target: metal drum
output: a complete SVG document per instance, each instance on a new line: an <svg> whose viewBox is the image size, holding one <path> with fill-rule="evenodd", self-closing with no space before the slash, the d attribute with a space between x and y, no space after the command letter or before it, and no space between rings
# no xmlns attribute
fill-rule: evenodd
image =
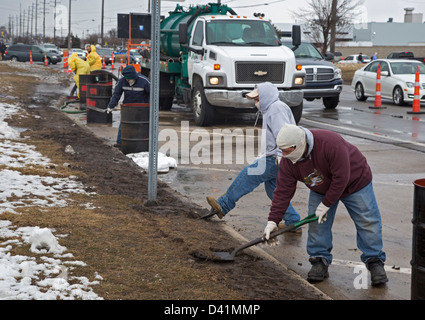
<svg viewBox="0 0 425 320"><path fill-rule="evenodd" d="M87 75L79 75L79 89L78 87L79 93L79 100L81 104L85 104L86 103L87 91L87 86L88 84L92 84L96 82L96 80L95 76L89 74Z"/></svg>
<svg viewBox="0 0 425 320"><path fill-rule="evenodd" d="M104 70L94 70L96 71L91 71L90 75L94 76L95 77L95 81L96 83L107 84L112 85L113 75L113 74L108 71Z"/></svg>
<svg viewBox="0 0 425 320"><path fill-rule="evenodd" d="M121 151L125 154L132 153L145 152L149 151L149 127L150 107L150 103L129 103L121 105Z"/></svg>
<svg viewBox="0 0 425 320"><path fill-rule="evenodd" d="M411 264L412 268L411 281L411 300L425 300L425 179L414 180L414 194L413 217L412 221L413 227L412 256Z"/></svg>
<svg viewBox="0 0 425 320"><path fill-rule="evenodd" d="M87 84L87 96L86 100L87 110L87 123L112 123L112 113L100 112L89 108L91 107L106 110L111 98L112 94L112 84L98 83L92 84Z"/></svg>

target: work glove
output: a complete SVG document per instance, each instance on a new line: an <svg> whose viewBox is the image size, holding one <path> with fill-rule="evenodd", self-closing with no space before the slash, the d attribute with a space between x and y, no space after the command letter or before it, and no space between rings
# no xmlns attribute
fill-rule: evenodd
<svg viewBox="0 0 425 320"><path fill-rule="evenodd" d="M107 114L111 113L113 109L111 108L107 108L106 111Z"/></svg>
<svg viewBox="0 0 425 320"><path fill-rule="evenodd" d="M279 242L277 238L270 239L270 234L274 231L278 229L278 228L276 223L272 221L268 221L268 222L264 230L264 236L267 241L265 242L270 246L276 246L280 243Z"/></svg>
<svg viewBox="0 0 425 320"><path fill-rule="evenodd" d="M316 210L315 214L317 218L318 216L318 223L320 224L324 222L322 221L326 221L326 215L329 208L326 206L321 202L316 209Z"/></svg>

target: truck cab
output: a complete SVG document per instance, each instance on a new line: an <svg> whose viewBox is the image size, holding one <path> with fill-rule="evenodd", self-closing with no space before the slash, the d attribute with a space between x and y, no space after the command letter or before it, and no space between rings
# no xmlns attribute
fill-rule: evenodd
<svg viewBox="0 0 425 320"><path fill-rule="evenodd" d="M160 67L160 92L159 103L162 110L171 108L173 100L191 106L196 126L207 126L213 124L216 113L236 113L256 110L253 101L246 98L245 94L253 90L258 83L269 82L275 84L279 91L279 98L291 108L297 123L302 116L305 71L297 65L293 51L281 43L273 26L269 21L261 17L253 17L239 16L230 8L218 2L191 7L186 11L179 5L161 22L160 33L161 48ZM147 73L151 68L149 58L144 58L141 64L143 72ZM295 32L300 40L300 32Z"/></svg>
<svg viewBox="0 0 425 320"><path fill-rule="evenodd" d="M189 45L188 66L188 81L193 89L192 94L192 103L196 118L203 118L209 122L208 118L212 118L214 112L222 108L254 108L253 102L245 98L245 94L253 89L255 84L268 81L276 85L279 91L280 99L293 108L302 108L302 93L301 89L304 85L304 73L296 68L296 63L292 51L281 45L273 27L268 21L257 19L252 19L223 16L202 16L195 22Z"/></svg>
<svg viewBox="0 0 425 320"><path fill-rule="evenodd" d="M306 42L302 42L299 46L294 46L291 41L284 39L282 43L293 50L298 64L301 64L306 73L306 84L303 90L304 94L304 98L308 101L312 101L315 99L322 99L324 107L327 109L332 109L336 108L339 102L339 97L342 90L342 85L343 83L340 69L335 67L331 62L327 61L317 49L317 48L310 43Z"/></svg>

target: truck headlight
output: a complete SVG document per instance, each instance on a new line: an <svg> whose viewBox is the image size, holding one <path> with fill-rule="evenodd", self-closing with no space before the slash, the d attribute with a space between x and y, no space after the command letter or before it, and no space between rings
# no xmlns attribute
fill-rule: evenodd
<svg viewBox="0 0 425 320"><path fill-rule="evenodd" d="M223 78L219 76L212 76L210 77L209 78L209 84L212 85L222 85L224 81L223 82Z"/></svg>
<svg viewBox="0 0 425 320"><path fill-rule="evenodd" d="M303 85L304 79L303 77L295 77L294 82L296 85Z"/></svg>
<svg viewBox="0 0 425 320"><path fill-rule="evenodd" d="M337 79L342 77L342 73L341 69L338 68L334 70L334 78Z"/></svg>

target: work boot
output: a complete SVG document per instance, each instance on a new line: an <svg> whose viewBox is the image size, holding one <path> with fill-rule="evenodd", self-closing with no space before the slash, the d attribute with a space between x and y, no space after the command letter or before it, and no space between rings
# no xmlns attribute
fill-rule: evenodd
<svg viewBox="0 0 425 320"><path fill-rule="evenodd" d="M215 212L219 219L221 219L225 216L223 214L220 206L216 200L216 199L211 196L208 196L206 197L207 201L212 208Z"/></svg>
<svg viewBox="0 0 425 320"><path fill-rule="evenodd" d="M316 258L310 258L309 260L312 265L312 267L308 273L307 277L307 281L312 282L319 282L324 280L324 279L329 277L328 268L328 266L323 262L322 258L318 257Z"/></svg>
<svg viewBox="0 0 425 320"><path fill-rule="evenodd" d="M367 268L370 272L371 276L371 282L372 286L378 286L388 282L388 280L385 269L384 268L384 264L380 259L376 258L372 258L366 261Z"/></svg>

